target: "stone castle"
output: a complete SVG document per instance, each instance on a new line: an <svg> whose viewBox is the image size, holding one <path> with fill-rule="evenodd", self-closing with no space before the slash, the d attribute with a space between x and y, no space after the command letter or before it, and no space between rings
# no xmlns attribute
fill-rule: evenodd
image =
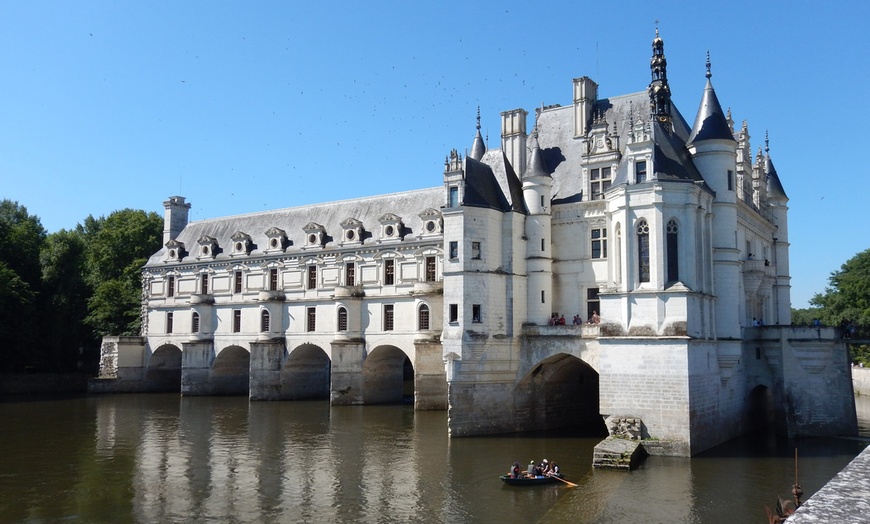
<svg viewBox="0 0 870 524"><path fill-rule="evenodd" d="M791 436L857 432L847 352L834 330L790 327L788 200L766 146L753 155L747 122L738 127L721 106L712 84L709 59L699 107L690 125L672 101L663 41L655 34L647 90L604 98L588 77L574 78L572 103L537 108L531 131L523 108L501 112L501 148L488 150L478 128L469 153L449 152L440 186L409 192L190 222L185 197L170 197L165 203L165 246L143 268L144 324L142 337L107 337L103 349L103 376L116 378L94 386L95 390L177 389L186 395L248 394L252 400L329 398L333 405L384 403L412 399L416 409L448 409L452 437L581 425L594 433L633 423L652 453L692 455L769 422Z"/></svg>

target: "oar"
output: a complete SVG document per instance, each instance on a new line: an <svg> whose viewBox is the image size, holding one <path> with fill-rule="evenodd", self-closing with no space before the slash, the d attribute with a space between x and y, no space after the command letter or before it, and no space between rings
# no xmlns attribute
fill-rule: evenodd
<svg viewBox="0 0 870 524"><path fill-rule="evenodd" d="M563 478L553 475L553 477L562 482L565 483L571 487L576 487L579 485L574 483L573 483L563 479Z"/></svg>

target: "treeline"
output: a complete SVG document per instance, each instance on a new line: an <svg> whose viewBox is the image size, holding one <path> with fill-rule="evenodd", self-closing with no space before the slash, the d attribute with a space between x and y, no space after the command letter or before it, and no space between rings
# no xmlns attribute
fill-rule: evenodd
<svg viewBox="0 0 870 524"><path fill-rule="evenodd" d="M870 338L870 249L857 254L841 266L840 270L833 272L829 278L829 284L824 292L815 294L810 301L811 308L792 309L792 322L798 325L812 325L817 319L822 325L839 327L846 331L851 331L853 338L860 337L864 339ZM870 345L851 344L850 349L853 361L862 363L866 366L870 366Z"/></svg>
<svg viewBox="0 0 870 524"><path fill-rule="evenodd" d="M30 215L24 206L8 199L0 201L0 352L0 372L61 372L78 371L97 373L100 340L103 335L138 335L140 331L142 302L141 269L148 257L161 248L163 221L156 213L125 209L100 218L89 216L74 228L48 234L37 216Z"/></svg>

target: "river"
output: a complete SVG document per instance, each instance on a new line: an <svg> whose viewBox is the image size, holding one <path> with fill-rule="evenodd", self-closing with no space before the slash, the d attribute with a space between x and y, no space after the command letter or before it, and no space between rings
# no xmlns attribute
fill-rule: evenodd
<svg viewBox="0 0 870 524"><path fill-rule="evenodd" d="M632 473L591 470L592 450L597 441L557 432L506 436L448 439L446 412L414 412L410 406L330 407L326 401L249 402L243 397L180 397L174 394L92 396L61 399L0 402L0 523L108 522L115 523L279 523L288 522L439 523L503 522L544 523L765 523L764 505L774 505L777 496L789 497L794 478L794 448L799 448L799 476L807 497L819 489L870 442L853 439L805 439L789 441L761 433L743 437L692 459L650 457ZM497 479L515 460L523 464L545 458L558 463L575 488L562 484L528 488L508 487ZM857 397L861 436L870 437L870 397Z"/></svg>

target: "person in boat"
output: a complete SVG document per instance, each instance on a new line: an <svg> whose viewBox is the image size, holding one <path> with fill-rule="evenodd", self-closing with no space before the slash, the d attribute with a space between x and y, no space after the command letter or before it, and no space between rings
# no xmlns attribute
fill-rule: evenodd
<svg viewBox="0 0 870 524"><path fill-rule="evenodd" d="M539 467L541 472L541 475L546 476L547 476L550 470L550 465L547 459L544 459Z"/></svg>
<svg viewBox="0 0 870 524"><path fill-rule="evenodd" d="M548 474L547 472L547 476L559 476L560 474L560 469L558 465L554 462L550 464L550 468Z"/></svg>
<svg viewBox="0 0 870 524"><path fill-rule="evenodd" d="M533 460L529 462L529 464L527 472L527 476L530 477L535 477L536 475L536 467Z"/></svg>
<svg viewBox="0 0 870 524"><path fill-rule="evenodd" d="M510 477L513 478L519 478L521 475L521 470L519 462L515 462L511 468L510 471Z"/></svg>

